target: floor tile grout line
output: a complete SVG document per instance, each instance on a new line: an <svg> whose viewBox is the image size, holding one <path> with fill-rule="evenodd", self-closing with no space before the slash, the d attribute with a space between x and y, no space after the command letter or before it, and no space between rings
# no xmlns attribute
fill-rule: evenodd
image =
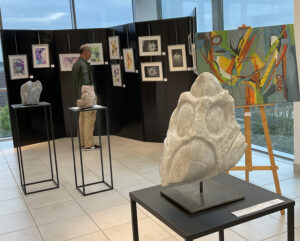
<svg viewBox="0 0 300 241"><path fill-rule="evenodd" d="M33 216L28 204L25 199L25 196L21 194L23 194L23 193L16 180L15 177L14 178L14 179L18 187L20 194L20 195L22 198L25 204L26 205L32 219L39 233L41 238L42 238L43 241L44 239L39 228L38 227L38 226ZM11 167L10 167L6 158L4 154L4 157L8 165L11 172L13 171L11 171ZM11 174L14 176L13 174L13 173ZM14 150L15 152L15 149ZM2 150L1 151L2 153Z"/></svg>
<svg viewBox="0 0 300 241"><path fill-rule="evenodd" d="M274 235L273 235L261 240L262 241L266 241L266 240L280 236L284 234L287 234L287 231L281 233Z"/></svg>
<svg viewBox="0 0 300 241"><path fill-rule="evenodd" d="M237 232L236 233L233 229L229 228L228 228L230 231L234 233L238 236L244 239L246 240L244 241L249 241L247 238Z"/></svg>

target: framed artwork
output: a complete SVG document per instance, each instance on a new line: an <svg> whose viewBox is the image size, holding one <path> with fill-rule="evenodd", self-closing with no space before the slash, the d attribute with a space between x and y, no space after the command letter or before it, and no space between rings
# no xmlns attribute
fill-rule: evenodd
<svg viewBox="0 0 300 241"><path fill-rule="evenodd" d="M141 63L142 79L142 81L163 81L163 75L162 62L149 62L147 63Z"/></svg>
<svg viewBox="0 0 300 241"><path fill-rule="evenodd" d="M129 49L123 49L123 53L124 63L125 72L135 72L136 70L135 68L134 53L132 48L127 48Z"/></svg>
<svg viewBox="0 0 300 241"><path fill-rule="evenodd" d="M139 55L142 56L156 56L161 55L161 36L142 36L138 38L139 40Z"/></svg>
<svg viewBox="0 0 300 241"><path fill-rule="evenodd" d="M24 79L29 78L28 65L27 59L27 55L9 55L9 62L10 72L10 76L12 80L19 79Z"/></svg>
<svg viewBox="0 0 300 241"><path fill-rule="evenodd" d="M246 105L269 104L300 101L295 39L293 24L224 31L218 31L203 33L198 33L196 37L197 57L197 68L199 73L206 72L211 72L216 76L223 88L228 90L235 100L235 105Z"/></svg>
<svg viewBox="0 0 300 241"><path fill-rule="evenodd" d="M47 44L41 44L37 45L32 45L33 64L33 67L36 68L49 68L50 66L49 49L49 45Z"/></svg>
<svg viewBox="0 0 300 241"><path fill-rule="evenodd" d="M176 71L186 71L187 69L186 53L186 49L185 44L181 44L177 45L169 45L168 48L169 63L169 67L171 72Z"/></svg>
<svg viewBox="0 0 300 241"><path fill-rule="evenodd" d="M191 46L192 48L192 52L193 68L193 72L196 74L198 74L197 65L197 56L196 49L196 45L194 42Z"/></svg>
<svg viewBox="0 0 300 241"><path fill-rule="evenodd" d="M120 59L120 49L119 36L110 36L108 39L109 47L110 59Z"/></svg>
<svg viewBox="0 0 300 241"><path fill-rule="evenodd" d="M91 57L89 61L90 64L93 65L104 65L104 63L103 48L102 43L88 43L90 44L86 44L91 48Z"/></svg>
<svg viewBox="0 0 300 241"><path fill-rule="evenodd" d="M72 67L73 65L78 59L80 55L77 53L71 53L69 54L59 54L60 68L62 72L67 71L72 71Z"/></svg>
<svg viewBox="0 0 300 241"><path fill-rule="evenodd" d="M113 82L113 86L120 87L122 87L122 80L121 65L119 64L112 64L111 66L112 74Z"/></svg>
<svg viewBox="0 0 300 241"><path fill-rule="evenodd" d="M192 33L189 33L188 36L188 45L189 55L193 56L192 55L192 42L193 44L192 37Z"/></svg>

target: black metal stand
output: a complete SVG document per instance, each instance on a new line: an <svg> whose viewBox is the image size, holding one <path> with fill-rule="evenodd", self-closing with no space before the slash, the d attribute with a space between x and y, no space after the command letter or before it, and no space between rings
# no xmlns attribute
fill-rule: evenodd
<svg viewBox="0 0 300 241"><path fill-rule="evenodd" d="M77 107L73 107L69 108L69 122L72 146L73 158L74 166L75 184L77 189L81 194L85 196L90 195L97 193L108 191L113 189L113 177L112 172L111 151L110 142L109 125L108 108L104 106L96 105L91 108L82 109ZM85 178L83 165L83 161L79 128L79 116L80 112L85 112L88 111L97 111L97 119L98 131L100 150L101 174L102 177L100 181L91 183L86 183ZM102 145L101 136L101 127L100 123L101 117L101 111L105 112L107 138L108 144L109 167L110 169L110 184L105 181L103 161ZM72 119L71 117L74 113L76 123L78 136L79 152L80 163L81 185L78 184L77 175L76 160L74 142L74 138L72 126ZM90 192L86 192L86 188L94 185L98 185L103 183L107 188L96 191Z"/></svg>
<svg viewBox="0 0 300 241"><path fill-rule="evenodd" d="M225 186L212 180L206 180L200 182L196 182L185 184L181 184L168 187L164 187L161 191L161 194L166 198L186 211L190 213L194 213L229 203L237 201L244 199L244 196L237 193ZM205 191L203 186L205 183Z"/></svg>
<svg viewBox="0 0 300 241"><path fill-rule="evenodd" d="M13 111L15 124L16 128L16 144L18 160L20 179L22 188L25 195L59 188L59 181L58 174L57 161L55 143L53 125L52 115L51 104L46 102L41 102L35 105L24 105L20 104L10 105ZM21 145L19 127L18 116L17 111L22 110L33 109L31 108L43 108L44 112L45 121L47 137L49 153L50 164L51 174L51 179L43 180L35 182L30 183L26 183L25 176L25 172L23 162L22 150ZM27 186L39 184L47 182L53 182L55 186L54 187L46 188L38 190L28 192L26 188ZM51 130L51 134L53 145L54 156L55 174L54 176L53 166L52 153L51 148L49 126L48 121L50 121ZM47 108L48 107L50 120L48 120Z"/></svg>

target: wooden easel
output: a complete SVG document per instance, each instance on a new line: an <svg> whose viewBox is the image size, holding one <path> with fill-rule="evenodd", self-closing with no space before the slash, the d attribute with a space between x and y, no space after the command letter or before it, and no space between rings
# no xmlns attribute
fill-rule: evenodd
<svg viewBox="0 0 300 241"><path fill-rule="evenodd" d="M252 149L251 145L252 141L251 132L251 111L249 105L241 106L236 106L236 108L244 108L245 140L248 146L247 147L245 155L245 166L237 166L233 167L230 171L245 171L245 180L249 183L249 173L252 171L261 171L268 170L272 171L275 186L277 194L281 195L281 190L278 175L277 173L278 167L275 162L271 141L267 120L265 110L265 106L273 106L273 104L264 104L262 105L255 105L250 107L258 107L260 111L261 119L265 137L270 162L270 166L253 166L252 159ZM243 24L239 29L245 29L250 27ZM281 214L284 215L285 211L281 209Z"/></svg>

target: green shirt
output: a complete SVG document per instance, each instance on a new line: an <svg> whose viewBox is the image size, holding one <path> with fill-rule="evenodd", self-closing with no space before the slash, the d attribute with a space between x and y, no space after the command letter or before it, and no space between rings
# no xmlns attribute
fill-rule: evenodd
<svg viewBox="0 0 300 241"><path fill-rule="evenodd" d="M76 105L77 100L81 98L81 89L82 85L94 85L93 80L93 75L90 64L85 60L83 58L79 57L76 63L73 65L72 70L73 91L74 92L73 96L75 105Z"/></svg>

